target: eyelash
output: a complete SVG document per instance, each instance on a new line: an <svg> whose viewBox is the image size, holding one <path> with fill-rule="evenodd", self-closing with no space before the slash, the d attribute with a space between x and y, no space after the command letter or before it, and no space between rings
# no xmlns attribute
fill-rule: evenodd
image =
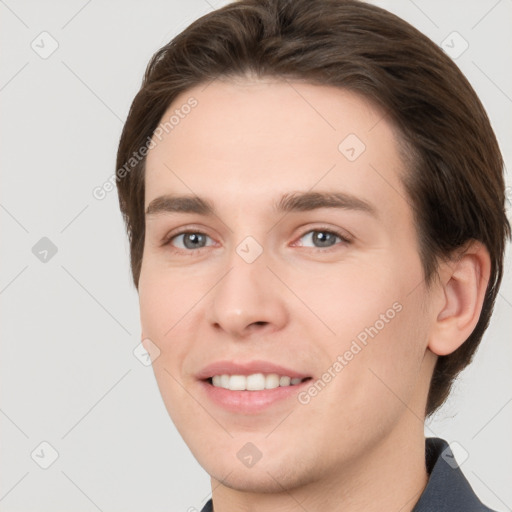
<svg viewBox="0 0 512 512"><path fill-rule="evenodd" d="M318 232L331 234L339 237L342 243L348 245L352 243L352 240L343 233L334 229L325 227L317 227L319 228L310 229L302 233L298 238L299 239L310 233ZM173 233L165 238L162 243L162 247L170 246L172 240L179 236L192 233L193 234L199 234L211 238L205 233L198 230L189 229L174 233ZM191 256L200 252L201 249L205 249L208 247L204 247L197 249L183 249L173 248L173 251L183 253L183 252L187 253ZM315 252L331 252L337 249L339 242L333 246L325 248L313 247L309 247Z"/></svg>

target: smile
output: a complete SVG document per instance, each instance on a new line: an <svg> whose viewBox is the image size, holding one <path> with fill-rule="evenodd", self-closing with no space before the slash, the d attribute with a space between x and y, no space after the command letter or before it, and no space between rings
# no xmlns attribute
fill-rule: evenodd
<svg viewBox="0 0 512 512"><path fill-rule="evenodd" d="M209 379L209 382L215 387L227 389L234 391L241 391L245 390L252 391L256 391L268 389L274 389L280 387L294 386L310 378L292 378L286 375L282 376L275 373L266 374L260 373L256 373L248 375L227 375L229 374L216 375Z"/></svg>

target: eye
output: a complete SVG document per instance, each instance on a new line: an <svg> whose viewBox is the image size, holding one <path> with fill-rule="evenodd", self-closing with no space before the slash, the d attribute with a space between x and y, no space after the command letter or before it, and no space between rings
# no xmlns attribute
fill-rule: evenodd
<svg viewBox="0 0 512 512"><path fill-rule="evenodd" d="M166 240L163 245L172 245L182 250L199 249L206 247L206 240L211 238L207 235L201 232L195 231L185 231L180 233L173 235ZM172 242L181 239L181 242Z"/></svg>
<svg viewBox="0 0 512 512"><path fill-rule="evenodd" d="M314 248L326 248L328 249L335 246L337 243L337 239L342 242L349 244L350 240L345 236L342 233L329 229L318 228L307 232L302 235L299 240L303 239L308 241L312 243ZM300 243L299 245L304 247L304 243Z"/></svg>
<svg viewBox="0 0 512 512"><path fill-rule="evenodd" d="M340 232L330 229L319 228L305 232L298 240L306 240L306 243L302 242L294 244L303 247L310 247L318 249L329 249L335 246L341 242L347 244L351 242L349 238ZM163 241L162 245L167 246L171 245L177 249L186 252L195 252L194 249L201 249L215 244L209 236L202 232L198 231L189 230L173 234ZM209 239L213 243L207 243ZM307 245L311 243L314 245Z"/></svg>

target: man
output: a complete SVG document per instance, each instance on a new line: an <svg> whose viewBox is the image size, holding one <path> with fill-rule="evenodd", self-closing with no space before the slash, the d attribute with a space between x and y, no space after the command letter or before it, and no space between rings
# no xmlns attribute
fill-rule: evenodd
<svg viewBox="0 0 512 512"><path fill-rule="evenodd" d="M445 440L424 437L424 420L444 403L454 378L470 361L487 326L502 277L504 247L511 230L506 217L502 158L486 113L467 80L446 55L415 28L382 9L355 0L241 0L202 17L154 55L125 124L118 151L118 193L130 240L133 279L139 293L143 345L154 357L153 368L167 411L193 454L211 477L212 497L202 511L368 511L487 510L469 486Z"/></svg>

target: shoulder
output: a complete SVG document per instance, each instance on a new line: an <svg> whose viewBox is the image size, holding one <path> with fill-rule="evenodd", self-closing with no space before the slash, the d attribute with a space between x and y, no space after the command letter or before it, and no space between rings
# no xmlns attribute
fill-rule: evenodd
<svg viewBox="0 0 512 512"><path fill-rule="evenodd" d="M427 485L413 510L415 512L496 512L483 504L475 493L459 466L449 445L445 440L438 438L426 438L425 448L427 469L430 475Z"/></svg>
<svg viewBox="0 0 512 512"><path fill-rule="evenodd" d="M209 499L201 510L201 512L213 512L213 508L212 499Z"/></svg>

